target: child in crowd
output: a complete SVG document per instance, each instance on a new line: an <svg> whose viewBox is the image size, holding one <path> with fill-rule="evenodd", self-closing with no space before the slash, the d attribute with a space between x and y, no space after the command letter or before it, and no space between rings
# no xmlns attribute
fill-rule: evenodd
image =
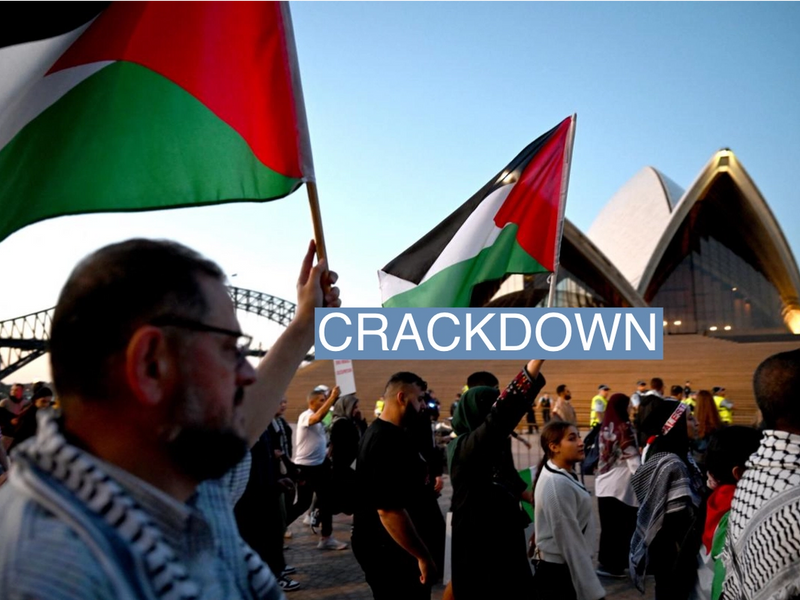
<svg viewBox="0 0 800 600"><path fill-rule="evenodd" d="M534 578L534 598L558 598L562 600L597 600L605 596L605 592L595 572L592 559L597 540L597 532L590 495L574 474L574 466L584 459L584 446L577 429L573 424L552 419L541 431L541 445L545 455L538 469L534 495L535 501L535 530L537 566Z"/></svg>
<svg viewBox="0 0 800 600"><path fill-rule="evenodd" d="M753 428L744 426L729 426L714 433L710 439L707 452L708 486L712 491L708 499L705 526L702 539L703 543L698 556L698 578L692 600L719 600L725 575L725 568L720 556L723 549L727 532L727 520L737 483L744 472L747 459L758 449L762 433Z"/></svg>

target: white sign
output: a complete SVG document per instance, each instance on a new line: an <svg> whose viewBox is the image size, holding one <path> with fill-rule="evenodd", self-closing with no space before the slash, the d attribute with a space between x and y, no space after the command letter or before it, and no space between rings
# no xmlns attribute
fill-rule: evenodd
<svg viewBox="0 0 800 600"><path fill-rule="evenodd" d="M352 360L338 360L334 360L335 380L340 389L340 396L344 396L350 394L354 394L356 390Z"/></svg>

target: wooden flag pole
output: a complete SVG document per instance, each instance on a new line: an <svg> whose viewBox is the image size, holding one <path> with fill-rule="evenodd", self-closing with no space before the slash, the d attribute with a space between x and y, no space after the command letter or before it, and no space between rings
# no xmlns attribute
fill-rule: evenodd
<svg viewBox="0 0 800 600"><path fill-rule="evenodd" d="M308 181L306 185L311 212L314 232L314 237L316 244L316 250L318 261L327 257L322 221L316 182Z"/></svg>
<svg viewBox="0 0 800 600"><path fill-rule="evenodd" d="M564 166L562 170L562 176L561 197L560 201L555 250L554 270L550 277L550 285L547 303L547 308L553 308L555 303L555 296L558 271L560 260L560 250L563 233L563 227L570 172L572 154L575 132L577 118L577 114L573 114L570 125L564 156Z"/></svg>

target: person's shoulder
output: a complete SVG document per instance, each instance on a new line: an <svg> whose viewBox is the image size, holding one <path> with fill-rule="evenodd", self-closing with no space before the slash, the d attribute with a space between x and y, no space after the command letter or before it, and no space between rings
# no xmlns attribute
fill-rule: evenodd
<svg viewBox="0 0 800 600"><path fill-rule="evenodd" d="M361 443L363 448L372 448L376 446L395 446L407 439L407 434L399 427L380 418L372 422L363 435Z"/></svg>
<svg viewBox="0 0 800 600"><path fill-rule="evenodd" d="M86 544L72 528L33 502L20 497L7 484L0 494L0 511L4 516L0 531L0 595L3 599L29 598L45 598L57 600L71 598L113 598L114 593L101 569L97 558Z"/></svg>

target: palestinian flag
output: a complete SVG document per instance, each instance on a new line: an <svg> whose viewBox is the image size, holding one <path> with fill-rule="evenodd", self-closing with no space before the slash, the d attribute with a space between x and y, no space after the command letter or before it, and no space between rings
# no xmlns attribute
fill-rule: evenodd
<svg viewBox="0 0 800 600"><path fill-rule="evenodd" d="M562 195L566 196L574 117L567 119L529 145L504 169L478 192L425 236L379 271L383 307L469 307L473 288L476 284L503 279L508 274L525 274L553 271L557 260L563 216Z"/></svg>
<svg viewBox="0 0 800 600"><path fill-rule="evenodd" d="M286 2L196 2L42 3L28 2L0 9L0 240L28 224L60 215L109 211L135 211L242 201L263 201L283 197L314 177L290 18Z"/></svg>

